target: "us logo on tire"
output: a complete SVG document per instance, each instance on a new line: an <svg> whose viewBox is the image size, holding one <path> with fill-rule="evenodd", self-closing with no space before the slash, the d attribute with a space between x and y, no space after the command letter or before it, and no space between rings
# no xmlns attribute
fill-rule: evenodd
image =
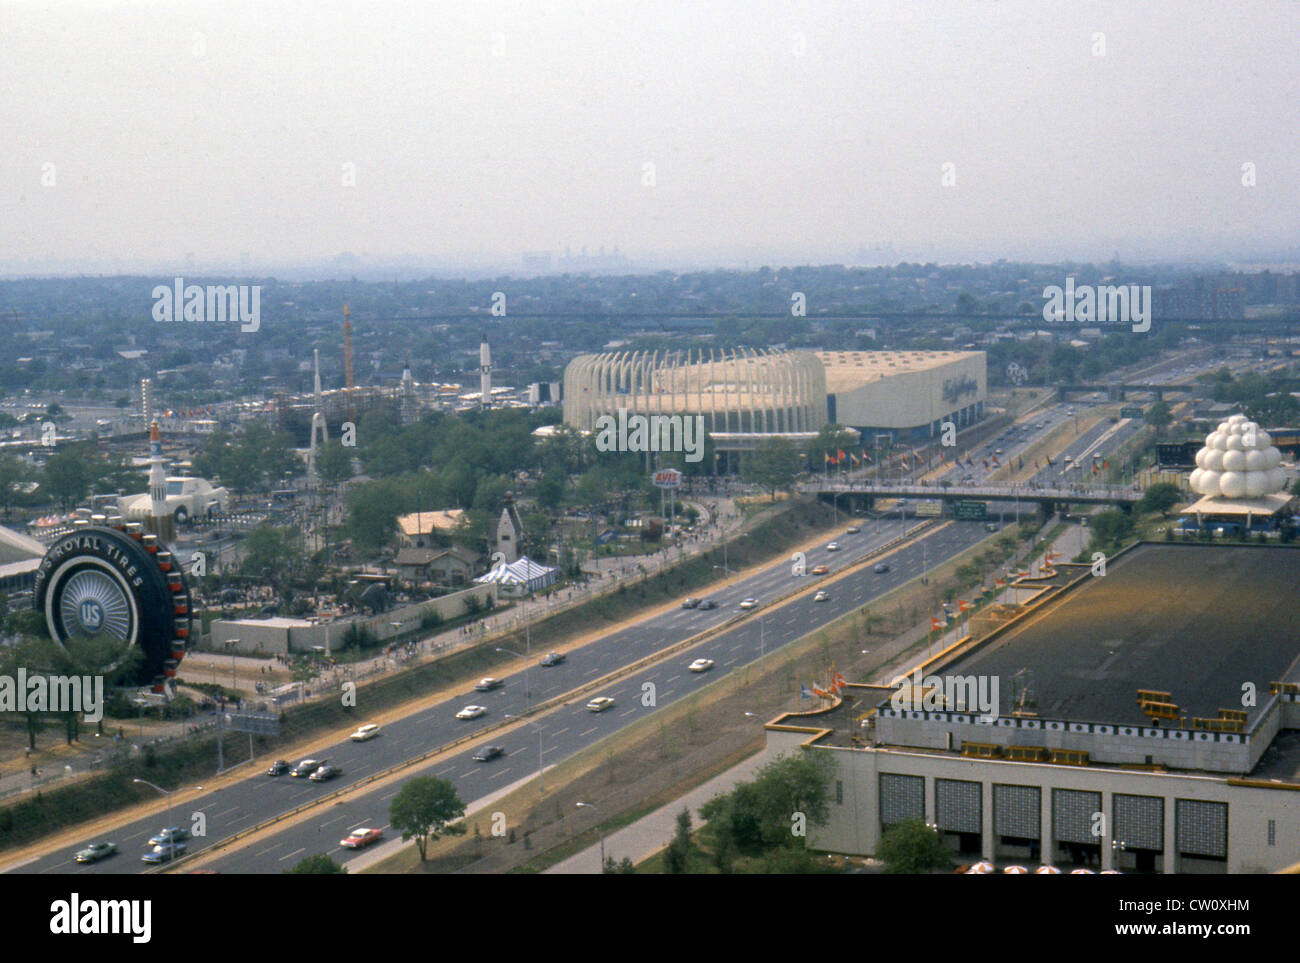
<svg viewBox="0 0 1300 963"><path fill-rule="evenodd" d="M90 651L101 659L109 652L107 664L84 666L89 670L112 674L121 668L135 649L140 653L136 667L117 682L130 686L148 685L160 693L183 657L191 625L189 591L179 565L153 535L145 535L139 523L121 527L85 527L61 538L48 549L35 576L34 608L43 614L52 640L79 661Z"/></svg>

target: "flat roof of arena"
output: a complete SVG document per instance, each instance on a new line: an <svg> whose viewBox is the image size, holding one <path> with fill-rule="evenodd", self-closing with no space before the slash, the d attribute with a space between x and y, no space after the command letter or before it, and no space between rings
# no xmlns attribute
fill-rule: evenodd
<svg viewBox="0 0 1300 963"><path fill-rule="evenodd" d="M1269 699L1269 682L1300 682L1300 634L1296 630L1296 586L1300 584L1300 548L1147 543L1109 562L1105 576L1089 577L1033 612L995 641L935 671L942 675L983 675L998 678L1001 712L1009 714L1024 682L1038 718L1152 726L1137 704L1138 689L1169 692L1190 729L1194 717L1215 718L1221 708L1247 711L1251 724ZM1243 687L1249 682L1256 688L1255 706L1243 706ZM1163 726L1178 725L1174 720L1160 720Z"/></svg>
<svg viewBox="0 0 1300 963"><path fill-rule="evenodd" d="M959 361L981 358L985 353L976 351L943 350L931 351L880 351L817 351L816 355L826 370L827 389L829 393L844 392L900 374L921 372L941 368Z"/></svg>

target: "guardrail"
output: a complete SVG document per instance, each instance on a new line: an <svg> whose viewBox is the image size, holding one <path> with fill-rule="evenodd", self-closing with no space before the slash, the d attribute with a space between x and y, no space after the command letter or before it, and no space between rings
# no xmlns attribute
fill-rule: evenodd
<svg viewBox="0 0 1300 963"><path fill-rule="evenodd" d="M532 717L573 702L623 676L640 670L695 646L749 618L748 613L738 613L725 621L701 631L664 649L584 683L573 689L527 708L510 720L503 719L383 770L226 837L205 848L144 871L148 873L167 872L202 855L212 855L240 840L346 794L407 769L415 767L435 757ZM873 549L838 573L836 577L843 577L899 544L938 524L938 520L927 520ZM775 605L824 583L819 581L797 587L777 597L771 604Z"/></svg>

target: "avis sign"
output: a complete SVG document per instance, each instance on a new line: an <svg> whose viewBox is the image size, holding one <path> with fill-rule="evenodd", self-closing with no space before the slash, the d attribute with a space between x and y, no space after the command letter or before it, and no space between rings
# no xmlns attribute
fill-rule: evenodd
<svg viewBox="0 0 1300 963"><path fill-rule="evenodd" d="M676 469L669 468L656 471L653 476L653 484L657 487L666 489L679 487L683 477L682 472Z"/></svg>

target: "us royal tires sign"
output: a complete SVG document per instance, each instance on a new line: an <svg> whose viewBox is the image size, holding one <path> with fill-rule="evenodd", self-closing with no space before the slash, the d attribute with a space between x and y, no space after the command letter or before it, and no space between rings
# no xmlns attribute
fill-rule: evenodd
<svg viewBox="0 0 1300 963"><path fill-rule="evenodd" d="M177 561L150 536L131 534L112 528L97 527L78 530L59 539L49 548L36 574L33 607L43 615L52 640L76 659L79 647L111 660L105 665L86 667L109 675L126 665L133 650L139 650L139 660L116 683L131 686L148 685L161 692L183 657L191 625L189 590Z"/></svg>

